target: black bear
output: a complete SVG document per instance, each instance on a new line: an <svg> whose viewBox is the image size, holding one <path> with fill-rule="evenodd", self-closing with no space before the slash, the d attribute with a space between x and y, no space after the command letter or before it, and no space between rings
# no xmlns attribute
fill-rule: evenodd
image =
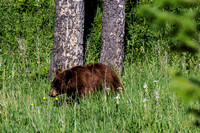
<svg viewBox="0 0 200 133"><path fill-rule="evenodd" d="M54 97L60 94L66 93L69 97L73 94L77 94L80 98L82 95L90 94L94 92L95 91L99 91L103 89L102 85L104 85L104 88L110 88L112 92L113 91L124 90L119 78L114 70L113 70L109 67L101 63L93 63L82 66L78 66L71 68L72 69L61 71L59 68L56 72L56 76L52 83L51 90L49 94L49 96Z"/></svg>

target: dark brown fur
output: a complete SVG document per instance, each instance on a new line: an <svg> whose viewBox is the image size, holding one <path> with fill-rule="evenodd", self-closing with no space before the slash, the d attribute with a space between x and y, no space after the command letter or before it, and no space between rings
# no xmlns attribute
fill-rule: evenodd
<svg viewBox="0 0 200 133"><path fill-rule="evenodd" d="M70 95L77 93L80 98L83 95L93 93L93 91L98 91L102 90L102 86L104 83L104 87L107 88L107 87L111 89L112 90L117 91L120 86L123 92L124 89L119 78L115 72L109 67L103 64L99 63L92 63L87 65L81 66L77 66L72 68L68 70L62 71L59 68L56 72L56 76L52 83L52 87L49 96L53 97L59 94L67 93L68 96L72 96Z"/></svg>

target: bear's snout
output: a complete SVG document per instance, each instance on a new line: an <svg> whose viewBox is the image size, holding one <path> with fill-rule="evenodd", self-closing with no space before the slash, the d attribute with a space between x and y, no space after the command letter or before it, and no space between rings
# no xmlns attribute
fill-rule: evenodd
<svg viewBox="0 0 200 133"><path fill-rule="evenodd" d="M58 95L58 92L53 88L52 88L49 94L50 97L54 97Z"/></svg>
<svg viewBox="0 0 200 133"><path fill-rule="evenodd" d="M51 93L48 94L50 95L48 96L53 97L53 94Z"/></svg>

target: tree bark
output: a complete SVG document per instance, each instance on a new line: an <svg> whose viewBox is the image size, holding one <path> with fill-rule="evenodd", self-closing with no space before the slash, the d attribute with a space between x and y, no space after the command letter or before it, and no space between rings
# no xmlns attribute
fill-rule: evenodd
<svg viewBox="0 0 200 133"><path fill-rule="evenodd" d="M55 9L55 13L54 34L54 41L52 55L51 61L48 78L50 81L52 74L54 74L57 69L68 69L74 66L81 65L83 65L84 53L83 44L84 24L84 1L82 0L56 0Z"/></svg>
<svg viewBox="0 0 200 133"><path fill-rule="evenodd" d="M102 27L102 44L101 49L100 62L105 64L113 68L119 72L120 73L121 73L123 69L124 49L124 44L125 24L125 8L126 0L103 0L103 8Z"/></svg>

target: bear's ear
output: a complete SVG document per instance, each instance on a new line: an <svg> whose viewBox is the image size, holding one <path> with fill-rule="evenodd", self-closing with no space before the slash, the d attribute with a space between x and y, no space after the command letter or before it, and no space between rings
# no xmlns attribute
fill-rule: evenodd
<svg viewBox="0 0 200 133"><path fill-rule="evenodd" d="M59 69L56 70L56 74L57 76L60 72L61 74L61 70Z"/></svg>
<svg viewBox="0 0 200 133"><path fill-rule="evenodd" d="M67 71L64 78L65 79L65 83L68 84L70 80L71 79L73 74L72 71Z"/></svg>

